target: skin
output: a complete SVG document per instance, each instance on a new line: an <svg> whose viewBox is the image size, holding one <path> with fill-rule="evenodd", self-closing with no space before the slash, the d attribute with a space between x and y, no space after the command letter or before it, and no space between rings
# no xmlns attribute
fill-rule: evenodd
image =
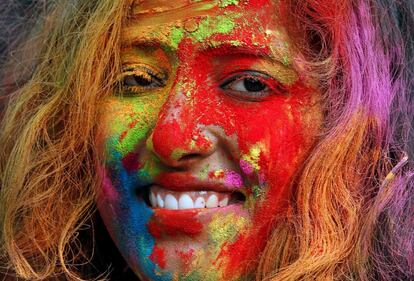
<svg viewBox="0 0 414 281"><path fill-rule="evenodd" d="M104 160L98 169L104 178L98 198L98 208L111 236L131 268L143 280L251 280L259 257L273 224L287 215L292 181L314 142L322 120L318 93L299 63L299 54L292 48L288 35L278 21L278 7L270 1L263 0L239 1L188 1L180 0L172 8L167 1L145 1L131 10L132 16L123 31L121 56L123 64L123 71L113 95L105 98L100 106L99 135ZM199 191L215 191L221 194L238 194L240 199L225 207L170 210L149 205L147 191L155 186L174 192Z"/></svg>

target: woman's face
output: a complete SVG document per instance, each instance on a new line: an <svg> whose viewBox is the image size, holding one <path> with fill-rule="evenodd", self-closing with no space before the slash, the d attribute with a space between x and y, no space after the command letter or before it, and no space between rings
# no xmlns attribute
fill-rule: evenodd
<svg viewBox="0 0 414 281"><path fill-rule="evenodd" d="M132 15L123 30L122 51L123 72L119 80L121 88L105 99L100 108L99 135L105 160L101 168L104 180L98 200L99 210L111 236L131 268L143 280L251 280L260 253L276 220L286 216L293 177L301 166L321 123L319 96L298 63L298 55L292 47L288 35L278 21L278 6L270 0L173 1L145 0L131 10Z"/></svg>

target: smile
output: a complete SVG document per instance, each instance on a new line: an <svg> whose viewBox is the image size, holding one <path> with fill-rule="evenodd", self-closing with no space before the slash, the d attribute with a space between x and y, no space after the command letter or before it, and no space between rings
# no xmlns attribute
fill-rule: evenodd
<svg viewBox="0 0 414 281"><path fill-rule="evenodd" d="M173 191L156 185L150 186L149 195L149 202L151 207L154 208L174 210L202 209L207 208L219 208L245 201L245 196L240 192L220 192L203 190L191 191Z"/></svg>

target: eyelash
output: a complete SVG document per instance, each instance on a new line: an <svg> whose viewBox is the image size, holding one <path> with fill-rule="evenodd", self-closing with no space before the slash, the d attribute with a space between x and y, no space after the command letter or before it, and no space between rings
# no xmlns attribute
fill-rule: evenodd
<svg viewBox="0 0 414 281"><path fill-rule="evenodd" d="M271 94L274 93L283 95L287 93L287 89L281 84L277 81L268 75L261 72L248 70L249 71L245 71L239 72L224 81L219 87L231 96L238 99L250 101L259 101L263 100ZM247 85L245 81L250 80L250 82L259 82L264 88L256 91L247 89ZM241 82L243 82L243 87L245 87L246 91L231 89L232 86L240 87L241 86L236 84Z"/></svg>
<svg viewBox="0 0 414 281"><path fill-rule="evenodd" d="M123 92L137 94L142 93L146 91L151 91L155 89L162 88L166 86L166 82L168 79L165 73L158 71L152 69L146 66L139 66L135 67L129 67L123 70L123 72L118 80L121 88Z"/></svg>
<svg viewBox="0 0 414 281"><path fill-rule="evenodd" d="M281 94L286 94L287 90L278 82L267 74L258 71L247 70L237 72L220 84L220 88L227 94L232 97L237 99L249 101L261 101L265 99L272 93ZM156 71L146 66L136 66L125 68L118 81L122 93L127 94L141 94L145 92L156 90L165 87L168 79L167 75L160 71ZM251 85L255 87L259 86L260 89L249 90L246 81L250 81ZM240 88L240 86L244 87L247 90L232 89L232 87ZM237 85L242 82L244 85Z"/></svg>

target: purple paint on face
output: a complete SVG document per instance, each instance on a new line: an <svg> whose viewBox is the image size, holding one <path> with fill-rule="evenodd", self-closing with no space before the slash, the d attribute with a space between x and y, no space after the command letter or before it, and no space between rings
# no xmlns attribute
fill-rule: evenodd
<svg viewBox="0 0 414 281"><path fill-rule="evenodd" d="M254 168L246 161L242 159L239 162L240 167L244 174L248 176L252 175L254 171Z"/></svg>
<svg viewBox="0 0 414 281"><path fill-rule="evenodd" d="M224 180L226 185L234 187L239 188L243 186L243 180L241 176L237 172L233 171L226 171L225 174L225 178Z"/></svg>

